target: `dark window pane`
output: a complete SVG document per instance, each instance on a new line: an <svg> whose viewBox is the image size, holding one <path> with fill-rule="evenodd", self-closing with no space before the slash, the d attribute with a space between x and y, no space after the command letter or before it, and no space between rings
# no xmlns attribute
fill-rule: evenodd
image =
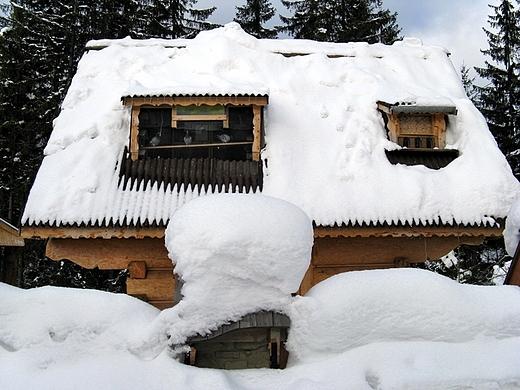
<svg viewBox="0 0 520 390"><path fill-rule="evenodd" d="M229 128L224 128L224 122L219 120L213 121L177 121L177 128L171 128L171 108L141 108L139 118L139 136L140 156L147 158L210 158L226 160L239 160L243 161L252 159L252 144L238 145L232 143L247 142L253 142L253 111L251 107L230 107L228 110ZM167 146L175 146L168 149Z"/></svg>
<svg viewBox="0 0 520 390"><path fill-rule="evenodd" d="M140 110L139 121L139 142L140 146L158 146L171 144L172 140L171 117L171 108L143 108Z"/></svg>

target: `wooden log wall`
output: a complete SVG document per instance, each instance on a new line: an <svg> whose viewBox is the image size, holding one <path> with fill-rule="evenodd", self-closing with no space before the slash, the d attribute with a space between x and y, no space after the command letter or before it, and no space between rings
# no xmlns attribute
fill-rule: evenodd
<svg viewBox="0 0 520 390"><path fill-rule="evenodd" d="M168 257L163 238L91 239L83 238L54 239L48 240L46 256L54 260L68 259L86 268L115 269L128 269L127 293L140 298L161 309L174 305L176 286L172 264ZM300 286L299 294L305 295L310 288L321 281L339 273L355 270L377 269L399 267L406 267L411 264L437 259L462 244L478 245L483 242L485 235L480 236L410 237L315 237L311 264ZM515 280L511 284L520 283Z"/></svg>
<svg viewBox="0 0 520 390"><path fill-rule="evenodd" d="M440 258L462 244L478 245L483 242L484 236L450 236L446 237L315 237L310 267L305 275L300 287L299 294L304 295L316 284L334 275L345 272L359 270L379 269L408 267L412 263L419 263Z"/></svg>
<svg viewBox="0 0 520 390"><path fill-rule="evenodd" d="M175 283L172 262L168 257L163 238L149 238L105 239L101 238L93 239L80 238L76 239L69 238L65 239L50 239L47 244L46 256L54 260L67 259L83 267L91 269L97 267L101 269L129 269L129 275L126 284L127 294L137 297L161 309L173 306L174 300Z"/></svg>
<svg viewBox="0 0 520 390"><path fill-rule="evenodd" d="M147 159L133 161L125 152L120 173L120 183L124 189L135 187L138 183L144 183L144 190L149 185L164 183L165 188L169 183L172 187L176 184L179 190L184 183L184 189L189 187L193 190L197 185L199 192L203 189L207 190L210 186L220 192L234 192L247 193L262 190L262 161L234 161L198 158L186 159L179 158L163 159Z"/></svg>

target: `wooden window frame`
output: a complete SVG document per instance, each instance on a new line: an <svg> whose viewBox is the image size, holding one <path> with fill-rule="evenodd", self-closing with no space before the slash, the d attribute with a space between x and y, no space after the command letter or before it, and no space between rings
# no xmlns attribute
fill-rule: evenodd
<svg viewBox="0 0 520 390"><path fill-rule="evenodd" d="M229 127L227 109L227 107L234 106L250 106L253 110L253 128L252 161L260 161L260 156L262 133L262 110L268 103L268 96L153 96L141 97L129 96L122 99L123 105L131 107L131 122L129 150L131 159L135 162L139 157L139 116L141 108L166 108L170 107L172 110L172 127L177 127L177 121L218 120L223 122L223 128ZM226 115L177 115L175 106L189 106L191 105L208 105L212 106L219 105L226 107ZM174 148L174 146L169 146L166 148Z"/></svg>
<svg viewBox="0 0 520 390"><path fill-rule="evenodd" d="M457 109L453 106L425 106L407 105L391 104L383 102L377 102L377 108L386 115L386 126L388 130L388 137L390 141L399 144L399 138L409 138L413 141L414 138L420 138L426 140L428 138L434 138L434 143L433 148L445 149L446 144L446 130L447 124L446 115L457 115ZM429 116L431 119L431 132L427 133L423 132L403 132L400 125L400 116L405 116L409 117L418 116ZM418 149L427 150L431 148L422 147Z"/></svg>

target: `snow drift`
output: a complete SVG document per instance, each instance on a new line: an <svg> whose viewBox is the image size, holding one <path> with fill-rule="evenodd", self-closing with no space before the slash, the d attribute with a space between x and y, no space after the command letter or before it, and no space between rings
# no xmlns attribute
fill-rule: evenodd
<svg viewBox="0 0 520 390"><path fill-rule="evenodd" d="M313 239L313 226L306 214L295 206L282 200L259 195L231 194L222 194L197 198L187 203L174 213L167 227L165 240L169 255L175 266L175 272L183 281L181 302L172 308L164 310L159 317L162 326L170 327L168 334L172 345L183 344L187 335L206 334L225 323L238 320L247 314L263 310L286 312L291 300L291 294L297 291L310 262Z"/></svg>
<svg viewBox="0 0 520 390"><path fill-rule="evenodd" d="M232 371L200 369L180 364L169 356L166 337L152 343L147 330L157 327L159 311L131 297L101 292L47 287L27 291L0 284L0 389L140 389L144 388L165 389L292 389L296 390L337 389L483 389L520 389L520 290L512 286L494 286L480 287L461 285L428 271L408 270L357 271L334 277L317 285L309 296L296 298L290 304L292 327L289 339L292 360L291 366L282 371L265 369ZM155 348L155 355L140 356L135 349L147 344ZM236 291L236 299L241 300L241 291Z"/></svg>

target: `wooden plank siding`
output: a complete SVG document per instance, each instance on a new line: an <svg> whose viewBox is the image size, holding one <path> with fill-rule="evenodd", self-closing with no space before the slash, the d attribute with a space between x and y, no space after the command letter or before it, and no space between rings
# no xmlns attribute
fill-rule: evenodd
<svg viewBox="0 0 520 390"><path fill-rule="evenodd" d="M20 235L19 229L16 228L7 222L0 218L0 246L24 246L24 239Z"/></svg>
<svg viewBox="0 0 520 390"><path fill-rule="evenodd" d="M132 160L129 155L125 152L120 172L120 183L124 190L136 187L140 184L145 190L148 185L159 184L164 184L164 187L177 185L179 191L183 185L185 189L189 187L193 190L197 185L199 192L203 189L207 191L210 187L219 192L231 192L248 193L261 191L263 183L262 161L236 161L196 158L184 159L180 158Z"/></svg>

